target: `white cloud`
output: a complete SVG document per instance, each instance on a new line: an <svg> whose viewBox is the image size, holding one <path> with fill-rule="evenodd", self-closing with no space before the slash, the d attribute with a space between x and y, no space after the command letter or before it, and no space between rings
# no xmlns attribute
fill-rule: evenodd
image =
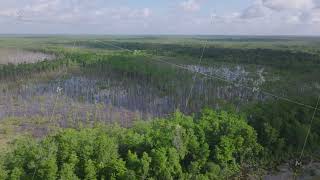
<svg viewBox="0 0 320 180"><path fill-rule="evenodd" d="M251 0L254 2L248 5L242 10L238 10L234 9L229 11L227 4L225 10L219 9L218 14L213 14L207 9L212 9L216 8L211 1L205 0L177 0L171 4L162 5L155 11L151 8L139 4L140 8L135 7L122 3L125 1L99 0L0 0L0 20L8 21L11 25L7 26L0 22L1 27L0 32L41 33L58 33L62 32L77 33L148 33L152 34L159 33L175 33L186 34L190 33L197 34L207 33L214 34L301 34L305 33L320 34L320 0ZM25 22L19 23L19 20L26 20ZM31 23L31 20L38 23ZM206 5L206 8L200 9ZM201 12L194 13L201 10Z"/></svg>
<svg viewBox="0 0 320 180"><path fill-rule="evenodd" d="M246 19L258 18L263 17L266 15L266 11L264 7L260 5L253 5L249 7L242 12L241 17L241 18Z"/></svg>
<svg viewBox="0 0 320 180"><path fill-rule="evenodd" d="M309 24L320 24L320 8L317 8L313 9L307 12L302 13L300 17L301 21L302 21Z"/></svg>
<svg viewBox="0 0 320 180"><path fill-rule="evenodd" d="M28 11L40 13L51 11L54 11L61 7L62 2L59 0L46 1L42 0L44 1L40 1L30 5L28 5L24 8L26 12L27 11Z"/></svg>
<svg viewBox="0 0 320 180"><path fill-rule="evenodd" d="M0 12L0 16L9 17L16 17L20 14L19 13L16 9L4 9L6 10L1 10Z"/></svg>
<svg viewBox="0 0 320 180"><path fill-rule="evenodd" d="M320 0L314 0L314 5L318 8L320 8Z"/></svg>
<svg viewBox="0 0 320 180"><path fill-rule="evenodd" d="M10 17L17 18L17 20L22 20L35 21L44 22L42 21L57 23L90 23L88 24L97 23L109 23L105 21L111 21L115 19L120 20L126 21L131 20L137 20L146 18L151 15L151 10L148 8L141 8L143 9L124 7L109 7L107 8L99 6L96 0L91 3L87 0L33 0L21 8L0 9L0 16L5 16Z"/></svg>
<svg viewBox="0 0 320 180"><path fill-rule="evenodd" d="M311 15L310 13L311 19L310 20L312 24L320 24L320 9L314 9L311 13ZM318 30L320 31L319 28Z"/></svg>
<svg viewBox="0 0 320 180"><path fill-rule="evenodd" d="M301 24L301 15L293 15L285 17L285 23L292 24Z"/></svg>
<svg viewBox="0 0 320 180"><path fill-rule="evenodd" d="M275 11L272 15L275 16L279 16L283 21L283 23L294 24L299 24L303 26L303 25L307 24L312 25L319 24L320 22L320 0L262 0L263 7L264 6Z"/></svg>
<svg viewBox="0 0 320 180"><path fill-rule="evenodd" d="M315 1L313 0L262 0L262 2L264 6L269 8L273 10L279 11L284 10L305 10L313 8L315 5Z"/></svg>
<svg viewBox="0 0 320 180"><path fill-rule="evenodd" d="M183 9L184 10L189 12L193 12L201 10L200 9L200 5L198 1L196 0L186 0L188 1L184 1L180 4Z"/></svg>
<svg viewBox="0 0 320 180"><path fill-rule="evenodd" d="M151 10L148 8L144 8L143 11L143 16L145 17L149 17L151 14Z"/></svg>

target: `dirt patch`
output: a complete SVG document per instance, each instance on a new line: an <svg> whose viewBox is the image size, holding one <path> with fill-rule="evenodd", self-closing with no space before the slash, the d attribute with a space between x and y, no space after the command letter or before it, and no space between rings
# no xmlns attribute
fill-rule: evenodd
<svg viewBox="0 0 320 180"><path fill-rule="evenodd" d="M267 175L262 179L267 180L311 180L316 180L320 179L320 163L318 162L313 162L303 166L300 173L296 174L293 171L290 167L289 164L284 164L278 167L279 171L275 173L272 173Z"/></svg>

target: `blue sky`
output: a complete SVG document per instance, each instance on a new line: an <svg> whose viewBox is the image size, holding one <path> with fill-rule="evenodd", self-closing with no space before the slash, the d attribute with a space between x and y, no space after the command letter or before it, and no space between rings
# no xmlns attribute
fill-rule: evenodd
<svg viewBox="0 0 320 180"><path fill-rule="evenodd" d="M138 0L34 0L0 0L0 33L20 33L27 34L32 33L57 34L61 33L80 34L208 34L231 35L320 35L320 0L164 0L160 1Z"/></svg>

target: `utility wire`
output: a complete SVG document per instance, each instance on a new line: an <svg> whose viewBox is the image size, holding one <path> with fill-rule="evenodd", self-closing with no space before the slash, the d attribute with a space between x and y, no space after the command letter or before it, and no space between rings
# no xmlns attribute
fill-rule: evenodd
<svg viewBox="0 0 320 180"><path fill-rule="evenodd" d="M194 74L193 81L191 85L191 87L185 103L185 110L187 110L189 103L190 98L192 94L193 89L195 84L196 78L197 80L198 71L197 69L197 73ZM202 51L202 53L199 59L198 65L200 65L202 61L204 54L207 44L207 41L205 41Z"/></svg>
<svg viewBox="0 0 320 180"><path fill-rule="evenodd" d="M163 60L158 57L157 59L153 58L153 60L168 64L175 67L193 72L195 75L193 79L193 83L190 90L189 95L187 98L186 103L186 107L187 109L188 102L191 95L196 77L197 73L198 74L202 75L211 79L217 79L239 87L243 87L251 90L254 91L260 92L269 96L285 101L298 105L311 109L315 110L314 111L310 124L304 143L300 156L300 161L302 157L305 149L306 144L308 140L312 126L313 121L317 111L320 110L318 107L320 99L320 95L318 98L317 105L314 107L310 105L284 97L274 94L262 89L259 89L238 83L234 81L230 81L223 77L213 74L208 74L201 72L197 70L191 70L185 66L178 64L173 63ZM94 41L96 42L100 42L100 43L109 45L126 51L133 52L135 52L134 51L118 46L112 44L97 40ZM40 23L38 22L44 23L47 21L41 21L37 22L33 20L19 18L17 21L25 22ZM199 63L201 63L203 56L206 45L203 49L203 51L199 61ZM65 23L63 22L59 24L72 24L70 23Z"/></svg>
<svg viewBox="0 0 320 180"><path fill-rule="evenodd" d="M254 87L252 87L238 83L234 82L235 81L230 81L223 77L219 76L215 74L208 74L198 71L191 70L188 68L182 65L173 63L163 60L161 60L158 56L158 59L153 58L153 60L154 60L168 64L176 67L190 71L197 74L200 74L209 78L217 79L234 85L239 87L243 87L249 89L253 91L257 91L272 97L285 101L298 105L311 109L315 110L316 111L320 110L318 107L319 106L314 107L310 105L297 101L271 93L267 91L262 89L258 89ZM100 42L100 43L108 45L114 47L130 52L134 52L134 51L129 49L118 46L108 42L97 40L94 41L96 42ZM27 19L19 18L17 19L15 19L15 20L23 22L32 22L37 23L37 21ZM38 23L48 22L49 24L49 21L39 21ZM70 24L72 23L67 23L61 22L61 24Z"/></svg>
<svg viewBox="0 0 320 180"><path fill-rule="evenodd" d="M320 96L319 94L318 98L315 110L314 110L312 118L308 129L307 134L305 138L302 150L300 156L299 160L300 160L301 163L301 159L302 159L305 148L306 145L310 134L313 122L314 119L316 114L318 105L319 105L320 100Z"/></svg>
<svg viewBox="0 0 320 180"><path fill-rule="evenodd" d="M51 115L49 119L49 122L52 123L52 121L54 114L55 110L58 100L58 99L61 94L62 89L58 86L57 89L57 95L56 95L54 104L53 109ZM38 170L38 166L36 166L33 173L32 178L32 180L34 180L34 179L36 175ZM63 71L60 71L56 77L54 78L56 79L60 79L63 75ZM74 41L74 43L72 47L73 52L74 51L76 46L76 41ZM43 156L40 160L40 161L43 160L44 157ZM66 74L67 72L67 66L65 70ZM50 151L52 147L50 147L49 149Z"/></svg>
<svg viewBox="0 0 320 180"><path fill-rule="evenodd" d="M311 109L316 110L316 111L320 110L318 107L314 107L310 105L284 97L277 95L262 89L258 89L254 87L249 86L232 81L227 80L225 77L219 76L215 74L208 74L190 69L183 65L177 64L161 59L161 57L159 56L153 56L152 59L156 61L171 65L172 66L189 71L193 72L194 73L202 75L211 79L217 79L224 82L235 85L235 86L240 87L246 88L251 90L254 91L260 92L269 96L285 101L298 105ZM130 52L134 52L134 50L132 50L115 45L109 42L97 40L94 40L94 42L96 42L111 46L122 50Z"/></svg>
<svg viewBox="0 0 320 180"><path fill-rule="evenodd" d="M110 43L103 42L105 41L95 40L95 42L97 42L107 45L120 49L126 51L130 52L134 52L135 51L131 50L115 45Z"/></svg>
<svg viewBox="0 0 320 180"><path fill-rule="evenodd" d="M224 77L214 74L209 74L205 73L195 70L193 70L183 65L170 62L167 61L162 59L162 57L158 56L153 56L152 59L153 60L167 64L175 67L189 71L195 73L202 75L209 78L210 79L217 79L224 82L231 84L237 87L241 87L252 90L252 91L256 91L275 98L295 104L301 106L318 111L320 109L317 107L312 106L301 102L277 95L262 89L257 89L257 88L246 85L233 81L228 80ZM130 52L134 52L134 51L129 49L114 45L108 42L102 41L95 41L101 43L115 47L117 47L120 49L125 50Z"/></svg>
<svg viewBox="0 0 320 180"><path fill-rule="evenodd" d="M176 67L182 69L190 71L195 73L196 74L200 74L207 77L214 79L217 79L231 84L239 87L243 87L254 91L258 91L265 94L278 99L292 103L298 105L314 110L312 118L308 129L307 134L305 138L302 150L299 158L300 162L298 163L301 163L301 159L302 159L307 142L310 134L314 118L315 118L316 113L319 109L318 108L320 100L320 95L319 95L316 106L314 107L310 105L302 103L298 101L292 100L288 98L276 95L267 91L263 90L256 89L256 88L245 85L242 85L233 81L230 81L220 76L203 73L197 70L191 70L185 66L178 64L173 63L163 60L159 58L155 59L153 58L154 60L168 64ZM200 64L202 60L205 47L205 45L200 58L199 62ZM189 98L193 88L193 86L192 85L189 95L188 99ZM194 76L194 82L196 76ZM128 50L128 49L126 50L131 51L133 50Z"/></svg>

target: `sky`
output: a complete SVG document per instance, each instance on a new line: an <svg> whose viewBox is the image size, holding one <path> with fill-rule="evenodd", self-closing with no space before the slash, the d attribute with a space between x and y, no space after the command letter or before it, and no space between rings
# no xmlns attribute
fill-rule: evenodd
<svg viewBox="0 0 320 180"><path fill-rule="evenodd" d="M232 35L320 35L320 0L163 0L159 1L143 0L0 0L0 33L3 34L134 34L193 34Z"/></svg>

